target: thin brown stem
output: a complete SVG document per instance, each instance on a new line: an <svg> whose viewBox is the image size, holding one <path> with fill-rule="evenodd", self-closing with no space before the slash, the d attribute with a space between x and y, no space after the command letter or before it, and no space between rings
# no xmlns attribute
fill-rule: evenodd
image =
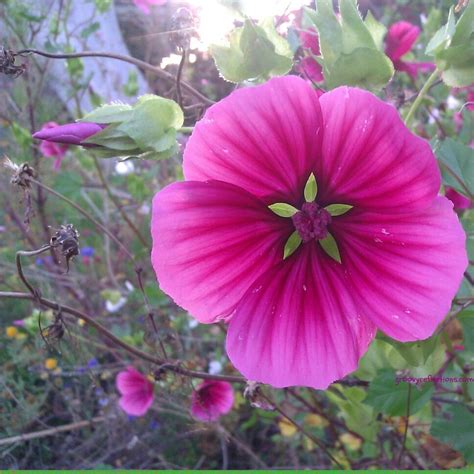
<svg viewBox="0 0 474 474"><path fill-rule="evenodd" d="M99 229L108 235L124 252L134 263L135 261L133 256L119 239L109 230L103 225L91 216L90 214L77 204L65 196L59 193L53 189L42 183L33 178L29 177L28 181L40 187L64 201L73 207L85 217L89 220Z"/></svg>
<svg viewBox="0 0 474 474"><path fill-rule="evenodd" d="M147 71L151 72L166 80L174 83L176 79L174 75L158 67L141 60L129 56L117 54L109 52L93 51L85 51L77 53L67 53L55 54L35 49L28 48L17 52L14 54L20 56L30 54L36 54L47 58L58 59L84 58L89 57L100 57L114 59L132 64ZM182 81L182 88L200 100L207 105L211 105L215 102L206 97L189 84L186 82Z"/></svg>
<svg viewBox="0 0 474 474"><path fill-rule="evenodd" d="M410 411L411 393L412 385L408 384L407 404L405 420L405 426L403 439L401 448L398 456L397 465L397 470L398 468L399 470L402 457L403 454L405 449L408 431L409 423Z"/></svg>
<svg viewBox="0 0 474 474"><path fill-rule="evenodd" d="M310 433L300 424L289 415L277 404L261 391L260 393L263 398L281 415L285 418L292 424L296 427L296 429L322 449L331 460L333 462L341 469L344 467L337 461L323 442L314 436Z"/></svg>
<svg viewBox="0 0 474 474"><path fill-rule="evenodd" d="M138 349L126 343L116 336L90 316L81 311L71 307L63 305L40 296L34 296L33 294L17 292L0 292L0 298L12 298L36 301L40 304L51 309L72 315L78 319L82 319L85 323L97 330L100 334L109 339L112 343L138 358L158 366L158 369L170 371L185 376L202 379L226 381L233 383L247 383L245 378L237 376L217 375L185 369L179 361L166 361Z"/></svg>
<svg viewBox="0 0 474 474"><path fill-rule="evenodd" d="M176 87L177 97L178 103L181 108L183 107L183 100L181 88L182 76L183 69L186 61L187 55L187 49L183 48L181 60L179 64L179 65L176 78Z"/></svg>
<svg viewBox="0 0 474 474"><path fill-rule="evenodd" d="M46 251L51 250L52 246L48 244L36 250L32 251L18 251L16 254L16 263L18 274L20 278L24 284L28 289L33 297L37 297L38 293L28 281L25 276L23 272L21 261L21 256L27 256L29 257L38 255Z"/></svg>
<svg viewBox="0 0 474 474"><path fill-rule="evenodd" d="M125 212L115 196L113 194L105 178L99 162L96 156L93 156L95 166L97 170L99 177L101 183L110 199L121 215L130 228L144 246L148 249L149 244L145 238L138 229Z"/></svg>

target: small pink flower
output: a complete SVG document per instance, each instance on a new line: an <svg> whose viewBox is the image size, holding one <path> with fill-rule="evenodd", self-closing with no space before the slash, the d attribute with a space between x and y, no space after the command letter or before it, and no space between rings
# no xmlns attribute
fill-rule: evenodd
<svg viewBox="0 0 474 474"><path fill-rule="evenodd" d="M68 146L63 144L58 144L51 142L43 141L40 146L40 150L42 154L46 157L51 157L56 159L53 166L56 170L60 168L62 160L67 152ZM46 122L42 127L41 131L55 128L59 125L55 122Z"/></svg>
<svg viewBox="0 0 474 474"><path fill-rule="evenodd" d="M168 1L166 0L133 0L134 4L139 8L146 14L150 14L150 7L156 5L163 5Z"/></svg>
<svg viewBox="0 0 474 474"><path fill-rule="evenodd" d="M246 378L280 387L300 385L322 389L356 369L378 328L392 338L404 342L429 338L449 311L467 265L464 231L450 201L438 195L442 178L429 143L413 134L404 124L395 108L366 91L342 86L319 97L308 82L293 75L271 79L263 85L239 89L208 109L196 126L183 154L185 182L172 183L154 196L151 229L153 238L152 263L161 288L200 322L209 324L223 319L229 322L226 347L230 359ZM292 217L280 217L268 207L281 202L293 208ZM293 254L285 257L284 250L291 236L301 241ZM348 212L328 214L327 206L334 204L352 206ZM340 259L328 255L328 233L333 237ZM317 187L308 185L315 176ZM307 185L314 193L305 193Z"/></svg>
<svg viewBox="0 0 474 474"><path fill-rule="evenodd" d="M445 191L445 195L453 204L455 209L464 210L464 209L468 209L471 207L471 203L470 199L464 196L456 191L452 188L448 187L446 187Z"/></svg>
<svg viewBox="0 0 474 474"><path fill-rule="evenodd" d="M192 394L191 407L191 413L198 420L206 422L216 421L220 416L229 412L232 408L234 401L234 396L232 387L228 382L220 381L206 380L200 384Z"/></svg>
<svg viewBox="0 0 474 474"><path fill-rule="evenodd" d="M119 372L116 378L116 385L117 389L121 395L119 402L119 406L129 415L138 416L144 415L152 405L154 397L153 392L153 385L148 378L132 367L130 366L124 371Z"/></svg>
<svg viewBox="0 0 474 474"><path fill-rule="evenodd" d="M322 82L324 79L322 66L317 61L314 56L320 56L319 38L317 32L313 28L308 30L304 30L300 32L300 39L302 47L306 51L306 55L300 60L296 67L296 71L313 82Z"/></svg>
<svg viewBox="0 0 474 474"><path fill-rule="evenodd" d="M389 29L385 41L385 53L392 61L396 70L405 72L415 79L420 71L424 72L434 70L436 66L430 62L409 62L402 59L404 55L411 51L421 31L417 26L405 21L401 21L393 24Z"/></svg>

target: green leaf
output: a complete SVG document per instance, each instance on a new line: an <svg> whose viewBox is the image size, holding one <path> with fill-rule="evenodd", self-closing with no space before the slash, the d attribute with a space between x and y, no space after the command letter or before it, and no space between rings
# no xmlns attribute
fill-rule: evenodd
<svg viewBox="0 0 474 474"><path fill-rule="evenodd" d="M474 310L464 310L457 316L462 326L464 339L463 342L466 351L474 353Z"/></svg>
<svg viewBox="0 0 474 474"><path fill-rule="evenodd" d="M218 45L211 45L210 52L220 73L226 80L237 83L246 80L265 80L272 76L285 74L291 69L293 54L287 41L277 33L273 24L273 20L265 20L258 25L247 19L242 27L234 29L229 36L229 42L228 46Z"/></svg>
<svg viewBox="0 0 474 474"><path fill-rule="evenodd" d="M437 56L437 64L439 68L443 70L442 75L443 80L449 87L459 87L468 86L474 82L474 33L473 36L469 41L464 44L453 46L444 51L441 51Z"/></svg>
<svg viewBox="0 0 474 474"><path fill-rule="evenodd" d="M339 5L341 18L339 22L333 10L332 0L319 0L317 4L318 10L305 9L306 17L313 22L318 31L325 78L329 89L342 85L354 85L372 89L382 88L391 79L394 71L392 63L382 50L382 39L385 32L384 26L378 23L372 15L368 15L365 22L362 20L355 0L340 0Z"/></svg>
<svg viewBox="0 0 474 474"><path fill-rule="evenodd" d="M394 72L394 68L392 63L385 54L377 50L368 48L359 48L348 54L342 54L325 77L327 83L330 88L334 88L343 85L354 85L368 89L378 89L382 87L390 80Z"/></svg>
<svg viewBox="0 0 474 474"><path fill-rule="evenodd" d="M328 399L340 409L342 417L346 423L348 428L363 436L368 441L374 441L379 430L380 424L376 419L377 413L369 406L363 403L366 394L364 389L356 387L350 387L346 388L337 384L331 387L338 390L324 392Z"/></svg>
<svg viewBox="0 0 474 474"><path fill-rule="evenodd" d="M311 173L306 183L304 190L304 195L306 202L313 202L316 198L318 190L316 179L313 173Z"/></svg>
<svg viewBox="0 0 474 474"><path fill-rule="evenodd" d="M131 138L126 136L119 130L118 125L110 125L82 142L84 143L102 146L110 150L131 152L137 150L137 145Z"/></svg>
<svg viewBox="0 0 474 474"><path fill-rule="evenodd" d="M364 21L366 26L369 31L376 46L381 52L384 47L384 40L387 30L387 28L381 23L376 20L372 14L370 10L369 10Z"/></svg>
<svg viewBox="0 0 474 474"><path fill-rule="evenodd" d="M133 110L132 106L125 104L105 104L87 114L81 119L78 121L83 122L93 122L103 124L120 123L131 118L133 114Z"/></svg>
<svg viewBox="0 0 474 474"><path fill-rule="evenodd" d="M171 148L176 142L176 131L183 125L184 117L180 107L174 101L155 96L152 99L148 98L138 102L133 109L133 113L132 117L119 125L118 129L130 137L142 151L146 151L163 152Z"/></svg>
<svg viewBox="0 0 474 474"><path fill-rule="evenodd" d="M82 39L87 39L90 35L94 33L100 29L100 24L99 22L95 22L93 23L92 23L82 30L80 35Z"/></svg>
<svg viewBox="0 0 474 474"><path fill-rule="evenodd" d="M372 381L369 386L366 399L363 402L376 410L388 416L404 416L407 410L408 392L408 384L404 382L396 383L396 373L392 370L382 370ZM434 390L433 384L425 383L419 388L412 385L410 399L410 415L415 414L429 401Z"/></svg>
<svg viewBox="0 0 474 474"><path fill-rule="evenodd" d="M467 407L460 405L452 405L447 409L445 413L450 418L438 418L433 421L430 432L432 436L449 445L462 453L466 461L470 462L474 462L474 415Z"/></svg>
<svg viewBox="0 0 474 474"><path fill-rule="evenodd" d="M299 231L294 231L290 236L287 241L284 248L284 254L283 258L285 259L292 255L297 249L301 243L303 241L302 240L298 232Z"/></svg>
<svg viewBox="0 0 474 474"><path fill-rule="evenodd" d="M447 23L440 28L435 34L432 39L428 43L425 52L428 55L433 55L437 52L445 48L454 35L455 30L455 26L454 7L451 7L449 11Z"/></svg>
<svg viewBox="0 0 474 474"><path fill-rule="evenodd" d="M467 190L474 195L474 167L473 150L469 147L450 138L446 138L441 144L436 151L437 159L445 166L441 166L441 169L445 184L450 186L465 195ZM465 188L461 185L460 180L464 184Z"/></svg>
<svg viewBox="0 0 474 474"><path fill-rule="evenodd" d="M456 24L454 26L454 18L453 7L451 7L447 24L438 31L427 46L427 53L435 56L435 62L437 66L442 72L443 81L449 86L454 87L458 87L469 86L474 80L474 3L470 1L466 8Z"/></svg>
<svg viewBox="0 0 474 474"><path fill-rule="evenodd" d="M124 92L127 96L132 97L137 95L139 90L138 79L138 77L136 71L132 70L129 73L127 81L123 88Z"/></svg>
<svg viewBox="0 0 474 474"><path fill-rule="evenodd" d="M325 210L328 211L331 215L332 216L338 216L342 215L346 213L354 207L352 205L340 204L332 204L327 206L326 205Z"/></svg>
<svg viewBox="0 0 474 474"><path fill-rule="evenodd" d="M434 337L420 341L403 343L394 340L380 333L376 337L391 345L408 363L412 367L416 367L424 365L439 343L439 337Z"/></svg>
<svg viewBox="0 0 474 474"><path fill-rule="evenodd" d="M298 209L297 209L291 205L286 203L275 203L273 204L268 206L270 210L276 214L281 217L285 217L286 218L291 217L298 212Z"/></svg>
<svg viewBox="0 0 474 474"><path fill-rule="evenodd" d="M329 256L339 263L341 263L341 259L338 247L336 242L334 238L331 234L328 234L326 238L319 240L319 242L321 246L328 256Z"/></svg>

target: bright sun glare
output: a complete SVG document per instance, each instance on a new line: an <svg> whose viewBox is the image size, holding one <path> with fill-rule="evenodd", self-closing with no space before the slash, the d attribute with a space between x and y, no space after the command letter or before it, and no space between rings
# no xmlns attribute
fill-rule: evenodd
<svg viewBox="0 0 474 474"><path fill-rule="evenodd" d="M233 2L218 0L189 0L188 2L191 6L196 8L199 19L198 32L203 46L207 47L210 43L221 43L229 32L233 29L235 20L242 19L236 10L224 5ZM290 12L298 9L305 5L309 4L311 0L241 0L238 2L240 11L252 18L258 20L263 18Z"/></svg>

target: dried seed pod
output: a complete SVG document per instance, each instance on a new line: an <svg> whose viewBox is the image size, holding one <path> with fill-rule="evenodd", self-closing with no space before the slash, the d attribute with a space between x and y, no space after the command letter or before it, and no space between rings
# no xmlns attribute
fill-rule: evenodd
<svg viewBox="0 0 474 474"><path fill-rule="evenodd" d="M172 32L170 35L170 43L179 51L181 51L189 49L191 37L195 36L195 23L193 13L188 9L183 7L178 9L171 19L170 28Z"/></svg>
<svg viewBox="0 0 474 474"><path fill-rule="evenodd" d="M69 271L69 260L75 256L79 255L79 234L71 223L60 227L51 238L50 245L54 248L60 247L61 253L66 259L67 271Z"/></svg>
<svg viewBox="0 0 474 474"><path fill-rule="evenodd" d="M15 62L16 56L12 50L8 50L2 47L0 50L0 73L3 73L7 75L11 75L16 78L22 74L26 71L26 64L16 65Z"/></svg>

